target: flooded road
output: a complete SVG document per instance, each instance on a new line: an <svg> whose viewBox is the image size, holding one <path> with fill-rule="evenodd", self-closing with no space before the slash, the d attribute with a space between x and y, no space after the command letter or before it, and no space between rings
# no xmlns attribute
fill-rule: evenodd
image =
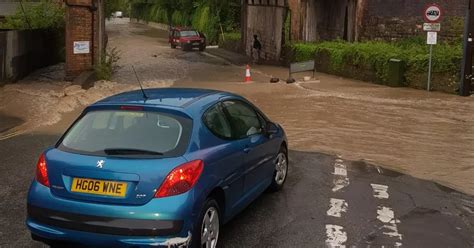
<svg viewBox="0 0 474 248"><path fill-rule="evenodd" d="M40 243L32 241L24 224L28 186L34 176L38 155L47 147L52 145L86 105L110 95L139 88L130 65L134 65L145 88L168 87L190 87L219 89L243 95L259 107L273 120L283 125L289 138L290 154L290 168L288 180L282 192L275 194L264 194L222 229L219 247L323 247L329 244L363 247L395 247L401 244L406 247L472 247L474 243L474 179L474 97L467 98L403 88L390 88L336 77L324 74L317 74L318 81L288 85L282 82L275 84L268 83L272 75L285 80L288 74L285 68L258 65L252 67L253 83L243 83L245 69L205 53L176 51L168 47L165 32L118 20L117 24L109 24L109 45L121 49L120 67L112 82L97 82L93 88L85 90L66 82L22 82L0 88L0 119L4 116L18 117L26 122L15 128L29 131L0 141L1 172L0 177L0 207L5 210L0 222L0 247L41 247ZM471 195L462 194L449 188L456 189ZM432 180L438 183L418 179Z"/></svg>
<svg viewBox="0 0 474 248"><path fill-rule="evenodd" d="M288 76L286 68L259 65L252 67L252 77L255 83L242 84L245 68L229 64L224 60L210 56L206 53L188 52L169 48L167 41L167 31L153 29L141 24L129 24L125 18L109 24L109 46L119 48L121 56L118 73L112 79L118 83L103 82L86 91L74 88L69 82L22 82L0 88L0 110L5 114L25 120L21 128L31 130L40 125L50 125L60 120L62 114L73 110L115 93L138 88L137 80L130 66L135 66L140 80L148 87L165 87L169 86L211 88L235 92L244 95L265 111L270 118L282 124L287 131L292 149L343 155L354 160L364 160L424 179L428 179L470 194L474 194L474 97L463 98L452 95L402 88L392 88L346 79L324 74L316 74L319 81L289 85L284 83L268 84L271 75L284 79Z"/></svg>

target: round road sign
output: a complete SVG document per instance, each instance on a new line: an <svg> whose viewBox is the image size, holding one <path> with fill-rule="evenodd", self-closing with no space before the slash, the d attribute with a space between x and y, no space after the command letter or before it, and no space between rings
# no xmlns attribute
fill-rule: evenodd
<svg viewBox="0 0 474 248"><path fill-rule="evenodd" d="M436 4L429 4L425 9L423 14L426 21L429 22L434 23L440 21L442 14L442 10L440 6Z"/></svg>

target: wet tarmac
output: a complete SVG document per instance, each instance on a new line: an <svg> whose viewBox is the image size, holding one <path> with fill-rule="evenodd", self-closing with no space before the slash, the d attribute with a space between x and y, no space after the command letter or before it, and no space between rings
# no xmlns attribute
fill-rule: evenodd
<svg viewBox="0 0 474 248"><path fill-rule="evenodd" d="M341 236L338 240L347 247L396 247L399 242L405 247L474 247L474 198L451 189L441 188L435 183L414 178L410 176L383 169L362 161L351 161L341 157L319 153L291 150L289 177L283 190L276 193L266 192L241 213L223 227L220 237L220 247L326 247L331 239L327 227L331 225L341 227ZM6 141L0 141L0 157L2 157L0 180L0 207L3 211L0 220L0 247L40 247L39 243L32 241L24 224L26 204L25 200L29 184L34 176L34 167L38 154L57 140L58 136L76 116L71 114L67 119L40 132L15 137ZM336 177L339 172L335 169L342 164L346 171L347 184L335 191ZM336 199L343 201L347 204L345 208L336 209L331 213L331 202ZM381 221L385 216L378 212L382 207L394 212L386 222ZM385 186L386 197L372 188L373 184ZM396 223L396 230L391 226Z"/></svg>
<svg viewBox="0 0 474 248"><path fill-rule="evenodd" d="M11 129L24 123L24 121L20 118L12 116L7 115L0 112L0 135L4 132L6 132Z"/></svg>

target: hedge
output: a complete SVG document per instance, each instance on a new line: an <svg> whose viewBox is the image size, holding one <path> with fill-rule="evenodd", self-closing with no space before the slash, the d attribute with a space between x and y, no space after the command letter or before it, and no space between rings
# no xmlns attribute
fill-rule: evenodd
<svg viewBox="0 0 474 248"><path fill-rule="evenodd" d="M315 59L326 58L330 61L328 70L333 73L347 76L347 67L362 68L374 71L379 82L383 83L388 80L388 66L389 60L393 58L405 61L406 65L406 71L405 75L408 85L414 84L418 84L417 88L422 86L419 81L422 75L426 73L428 69L429 53L429 48L425 43L424 38L417 37L396 42L368 41L368 42L351 43L343 41L338 41L314 43L297 43L288 45L293 55L290 61L302 61ZM445 75L444 79L449 78L451 82L439 82L449 84L449 89L443 89L443 91L452 91L455 86L455 81L459 74L462 57L462 47L460 43L453 44L443 43L434 47L433 52L433 73L439 75Z"/></svg>

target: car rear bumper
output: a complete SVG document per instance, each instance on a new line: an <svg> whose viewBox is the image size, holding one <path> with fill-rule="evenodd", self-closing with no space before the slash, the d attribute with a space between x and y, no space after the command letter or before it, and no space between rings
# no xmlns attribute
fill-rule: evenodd
<svg viewBox="0 0 474 248"><path fill-rule="evenodd" d="M181 47L188 48L199 48L203 46L205 46L205 44L203 43L184 43L180 44Z"/></svg>
<svg viewBox="0 0 474 248"><path fill-rule="evenodd" d="M139 246L168 247L171 243L173 247L184 247L190 242L194 216L192 209L192 196L184 194L176 197L154 199L142 206L127 206L93 203L70 200L55 196L51 193L50 189L34 181L31 187L28 198L28 215L26 224L32 234L41 240L50 241L70 242L90 246L122 247Z"/></svg>
<svg viewBox="0 0 474 248"><path fill-rule="evenodd" d="M178 235L183 227L183 221L161 220L122 219L119 218L103 217L81 214L76 214L65 212L52 210L29 205L27 207L28 219L35 222L66 229L103 234L130 236L165 236Z"/></svg>
<svg viewBox="0 0 474 248"><path fill-rule="evenodd" d="M187 236L183 237L178 236L172 237L156 237L134 236L121 236L79 231L67 229L36 222L35 220L28 218L26 223L30 231L35 236L35 240L49 244L52 242L59 242L66 245L71 244L80 244L88 246L101 247L167 247L180 248L189 246L191 241L191 234L189 231Z"/></svg>

